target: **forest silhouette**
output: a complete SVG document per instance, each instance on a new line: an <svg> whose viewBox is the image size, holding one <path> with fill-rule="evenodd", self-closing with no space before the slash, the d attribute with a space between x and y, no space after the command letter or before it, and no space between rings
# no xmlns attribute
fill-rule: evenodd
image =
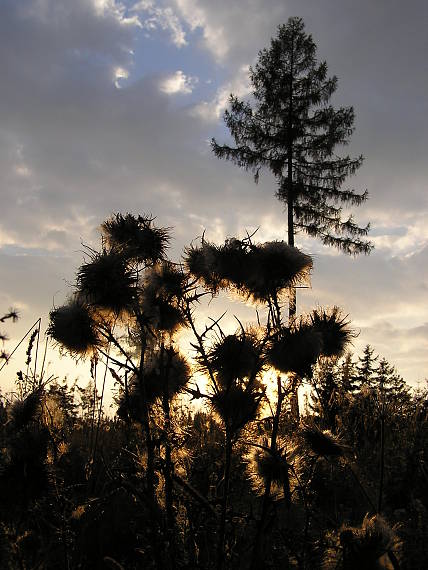
<svg viewBox="0 0 428 570"><path fill-rule="evenodd" d="M85 388L47 374L40 345L40 318L27 333L26 361L16 375L14 391L0 397L0 567L7 569L252 569L422 569L427 567L428 473L424 455L428 444L428 389L412 390L389 362L368 345L360 356L352 354L355 331L344 307L318 307L302 315L297 310L295 288L308 285L314 270L312 256L295 247L294 238L299 230L347 254L369 253L372 246L365 238L370 226L358 227L351 215L343 217L341 206L360 206L368 197L342 185L360 166L363 158L337 157L336 148L345 146L353 130L353 108L335 109L328 103L337 85L336 78L327 79L327 65L316 61L316 46L300 18L291 18L260 56L249 77L255 90L249 103L232 95L225 119L236 147L211 142L215 154L259 175L261 168L274 173L278 198L287 206L288 240L257 241L256 234L228 238L217 244L204 235L186 248L178 261L168 258L172 229L158 226L153 215L117 212L102 223L100 246L87 246L68 300L50 311L47 335L59 351L89 364L90 378ZM211 299L232 293L235 302L254 306L254 320L226 327L224 313L201 317ZM116 390L114 416L104 410L106 383L110 377ZM11 372L6 333L1 333L3 369ZM11 327L19 315L11 309L0 320ZM191 338L190 350L185 352L180 338L184 330Z"/></svg>

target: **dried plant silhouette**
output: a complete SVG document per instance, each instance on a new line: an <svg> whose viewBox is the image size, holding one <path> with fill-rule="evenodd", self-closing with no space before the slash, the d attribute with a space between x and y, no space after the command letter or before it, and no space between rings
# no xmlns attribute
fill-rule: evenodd
<svg viewBox="0 0 428 570"><path fill-rule="evenodd" d="M318 307L289 323L286 312L290 285L310 280L312 258L283 242L256 243L254 237L230 238L218 245L204 238L187 248L180 263L167 259L170 231L156 226L152 217L115 214L102 225L101 249L87 248L88 255L76 272L76 283L66 304L52 309L47 332L63 353L88 362L90 377L86 387L61 383L35 366L39 328L28 330L23 372L17 372L15 393L3 398L0 408L2 448L0 471L1 561L4 568L202 568L207 569L318 568L417 568L425 565L426 473L422 453L427 443L427 391L412 394L394 368L368 345L356 360L349 351L356 334L347 315L337 307ZM255 305L254 322L229 324L224 313L207 318L211 298L234 292L233 300ZM115 415L109 418L103 409L107 382L115 383ZM295 409L294 392L302 385L311 393L305 408ZM190 341L190 351L183 352L182 331Z"/></svg>
<svg viewBox="0 0 428 570"><path fill-rule="evenodd" d="M342 216L341 206L359 206L368 196L342 187L363 160L335 154L353 134L353 108L334 109L329 103L338 81L327 76L327 65L316 61L316 46L300 18L291 18L260 56L250 74L253 98L243 102L232 95L225 119L236 146L213 144L215 154L255 173L266 167L275 175L278 196L288 207L288 241L256 242L255 235L231 236L217 244L204 235L186 248L179 260L168 258L172 229L159 226L151 214L115 213L101 224L99 245L85 246L85 255L67 300L50 311L47 335L56 349L88 366L83 384L48 375L40 352L41 318L29 329L11 354L26 340L27 346L12 392L0 395L0 567L9 570L45 569L210 570L422 569L427 567L428 493L428 388L412 391L394 368L368 344L361 355L351 354L352 343L358 333L340 307L318 307L295 317L295 287L309 284L314 266L312 256L294 247L294 236L298 229L349 254L368 253L372 245L364 239L369 230ZM223 296L254 309L254 317L246 323L216 309ZM6 333L1 333L3 373L12 373ZM9 324L19 316L11 309L0 320ZM113 387L113 406L107 411L107 392Z"/></svg>

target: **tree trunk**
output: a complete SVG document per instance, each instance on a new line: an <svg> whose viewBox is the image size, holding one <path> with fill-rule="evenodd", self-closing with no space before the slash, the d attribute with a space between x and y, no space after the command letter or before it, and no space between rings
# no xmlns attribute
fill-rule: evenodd
<svg viewBox="0 0 428 570"><path fill-rule="evenodd" d="M288 245L294 248L294 206L293 171L293 76L294 72L293 63L294 48L292 44L290 52L290 69L289 92L288 125L287 158L287 204L288 226ZM296 381L293 385L293 389L290 397L291 401L291 408L293 419L298 423L300 419L298 395L298 384ZM291 326L296 317L296 288L293 286L289 288L289 326Z"/></svg>

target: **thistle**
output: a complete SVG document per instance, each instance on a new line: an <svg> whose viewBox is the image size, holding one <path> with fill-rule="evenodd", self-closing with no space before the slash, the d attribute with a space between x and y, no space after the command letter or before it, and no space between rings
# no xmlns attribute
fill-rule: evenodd
<svg viewBox="0 0 428 570"><path fill-rule="evenodd" d="M185 255L184 262L189 272L201 282L201 284L209 289L214 293L218 293L219 290L226 287L227 283L220 275L218 263L218 249L215 245L203 240L200 247L191 246L185 249Z"/></svg>
<svg viewBox="0 0 428 570"><path fill-rule="evenodd" d="M269 363L279 371L285 373L294 373L301 378L311 375L312 367L316 362L322 351L322 338L320 333L307 323L302 320L297 322L290 328L283 328L273 339L268 347L267 356Z"/></svg>
<svg viewBox="0 0 428 570"><path fill-rule="evenodd" d="M254 447L246 457L246 470L253 489L258 495L262 496L265 491L267 482L270 481L274 493L288 496L289 492L289 472L290 466L283 451L284 448L279 445L276 450L272 450L265 446Z"/></svg>
<svg viewBox="0 0 428 570"><path fill-rule="evenodd" d="M91 261L82 265L79 270L77 276L77 283L79 292L89 304L93 305L102 309L106 309L118 314L123 311L130 310L135 300L136 292L137 277L133 270L129 267L127 258L122 254L114 250L104 250L100 253L93 254Z"/></svg>
<svg viewBox="0 0 428 570"><path fill-rule="evenodd" d="M312 267L312 261L311 257L303 253L295 247L291 247L283 241L274 241L264 243L252 248L251 263L246 285L252 297L256 301L266 301L270 296L290 287L294 287L308 281Z"/></svg>
<svg viewBox="0 0 428 570"><path fill-rule="evenodd" d="M145 289L155 290L166 297L176 299L181 299L185 291L187 275L177 265L167 261L163 261L148 269L145 274L144 285Z"/></svg>
<svg viewBox="0 0 428 570"><path fill-rule="evenodd" d="M261 357L261 350L256 335L250 332L241 331L241 332L225 336L218 341L212 346L207 355L212 368L217 373L217 377L221 385L226 388L232 385L234 380L253 379L260 372L263 366L263 361Z"/></svg>
<svg viewBox="0 0 428 570"><path fill-rule="evenodd" d="M143 311L145 316L149 318L152 326L162 331L173 333L179 328L187 324L184 312L181 306L181 301L184 294L186 279L185 274L174 266L172 263L164 262L155 266L148 270L145 276L143 290L141 297Z"/></svg>
<svg viewBox="0 0 428 570"><path fill-rule="evenodd" d="M357 334L349 327L350 323L347 315L343 315L338 307L334 306L331 310L320 308L313 311L309 316L309 321L317 332L321 333L322 339L322 355L328 357L339 357L343 355L346 347Z"/></svg>
<svg viewBox="0 0 428 570"><path fill-rule="evenodd" d="M97 334L97 329L90 310L87 305L75 299L62 306L51 311L49 316L50 320L47 331L47 334L73 355L84 356L94 351L100 344L100 340Z"/></svg>
<svg viewBox="0 0 428 570"><path fill-rule="evenodd" d="M8 425L11 430L16 431L26 427L37 419L41 412L41 395L40 391L34 391L21 400L16 400L11 406L9 410L9 420Z"/></svg>
<svg viewBox="0 0 428 570"><path fill-rule="evenodd" d="M259 410L263 392L257 390L255 385L250 389L246 389L242 386L232 385L230 388L217 390L210 398L211 406L231 433L236 433L249 422L256 418Z"/></svg>
<svg viewBox="0 0 428 570"><path fill-rule="evenodd" d="M349 451L349 447L343 443L339 437L335 436L328 430L322 430L315 425L305 425L301 430L301 434L304 443L307 449L316 456L327 457L343 457Z"/></svg>
<svg viewBox="0 0 428 570"><path fill-rule="evenodd" d="M166 390L169 399L181 392L190 379L190 368L185 358L172 348L168 348L163 354L157 353L152 360L148 362L147 366L144 372L145 376L146 395L148 400L152 401L158 397L162 397Z"/></svg>
<svg viewBox="0 0 428 570"><path fill-rule="evenodd" d="M344 559L347 565L350 570L358 570L363 568L368 570L386 568L390 567L383 564L382 558L386 555L391 556L392 552L399 544L398 539L393 529L389 527L385 520L379 515L370 516L366 515L360 528L350 527L342 527L340 534L340 542L343 548ZM392 555L394 559L396 555Z"/></svg>
<svg viewBox="0 0 428 570"><path fill-rule="evenodd" d="M252 244L247 241L230 238L221 247L204 241L199 248L193 246L186 251L186 263L189 271L207 287L216 293L220 289L233 288L246 297L252 299L256 302L265 301L270 297L291 286L307 281L312 265L311 258L297 249L289 246L284 242L275 241L262 244Z"/></svg>
<svg viewBox="0 0 428 570"><path fill-rule="evenodd" d="M169 233L168 229L162 228L157 228L153 226L153 218L146 216L135 216L129 213L124 215L117 213L103 223L101 228L104 235L110 248L115 250L126 258L141 263L152 264L164 259L169 240Z"/></svg>
<svg viewBox="0 0 428 570"><path fill-rule="evenodd" d="M185 359L176 351L172 349L168 349L162 356L158 353L148 362L143 372L144 378L144 388L147 401L150 405L158 398L162 397L166 391L169 400L182 391L185 386L188 382L190 377L190 368ZM123 394L120 399L117 413L120 418L124 419L128 416L135 421L142 421L141 396L141 386L140 379L134 374L129 382L129 391L128 395Z"/></svg>

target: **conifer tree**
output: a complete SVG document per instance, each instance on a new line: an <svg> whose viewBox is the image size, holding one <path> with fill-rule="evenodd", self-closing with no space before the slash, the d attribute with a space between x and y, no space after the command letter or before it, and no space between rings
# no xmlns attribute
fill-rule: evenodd
<svg viewBox="0 0 428 570"><path fill-rule="evenodd" d="M358 383L361 386L373 387L374 381L374 377L376 370L376 366L375 364L378 359L378 355L375 356L374 350L370 345L366 345L364 349L363 354L359 359L356 367Z"/></svg>
<svg viewBox="0 0 428 570"><path fill-rule="evenodd" d="M348 392L353 393L357 390L356 381L355 363L353 360L351 352L347 352L341 365L340 370L340 383L342 388Z"/></svg>
<svg viewBox="0 0 428 570"><path fill-rule="evenodd" d="M341 205L358 206L368 198L367 192L360 194L351 189L343 189L342 184L362 165L363 157L336 156L335 147L346 145L354 129L354 112L352 107L333 108L329 101L337 87L337 77L327 77L327 64L316 60L317 48L311 35L306 34L302 18L290 18L286 24L279 26L277 37L272 39L270 47L259 52L258 60L254 68L250 68L250 79L252 86L252 102L240 100L232 94L230 98L230 108L224 112L224 120L237 146L221 145L213 138L212 147L217 157L231 160L237 165L253 172L257 183L260 170L265 167L272 172L277 182L277 198L286 204L288 213L288 243L293 247L295 234L300 231L319 239L326 245L335 247L348 254L369 253L373 245L364 239L370 226L359 227L351 215L343 220ZM295 315L295 293L291 290L290 317Z"/></svg>
<svg viewBox="0 0 428 570"><path fill-rule="evenodd" d="M380 361L375 371L375 380L383 392L385 401L387 404L391 404L400 400L407 401L409 391L403 378L398 373L394 366L390 365L388 361L383 357Z"/></svg>

